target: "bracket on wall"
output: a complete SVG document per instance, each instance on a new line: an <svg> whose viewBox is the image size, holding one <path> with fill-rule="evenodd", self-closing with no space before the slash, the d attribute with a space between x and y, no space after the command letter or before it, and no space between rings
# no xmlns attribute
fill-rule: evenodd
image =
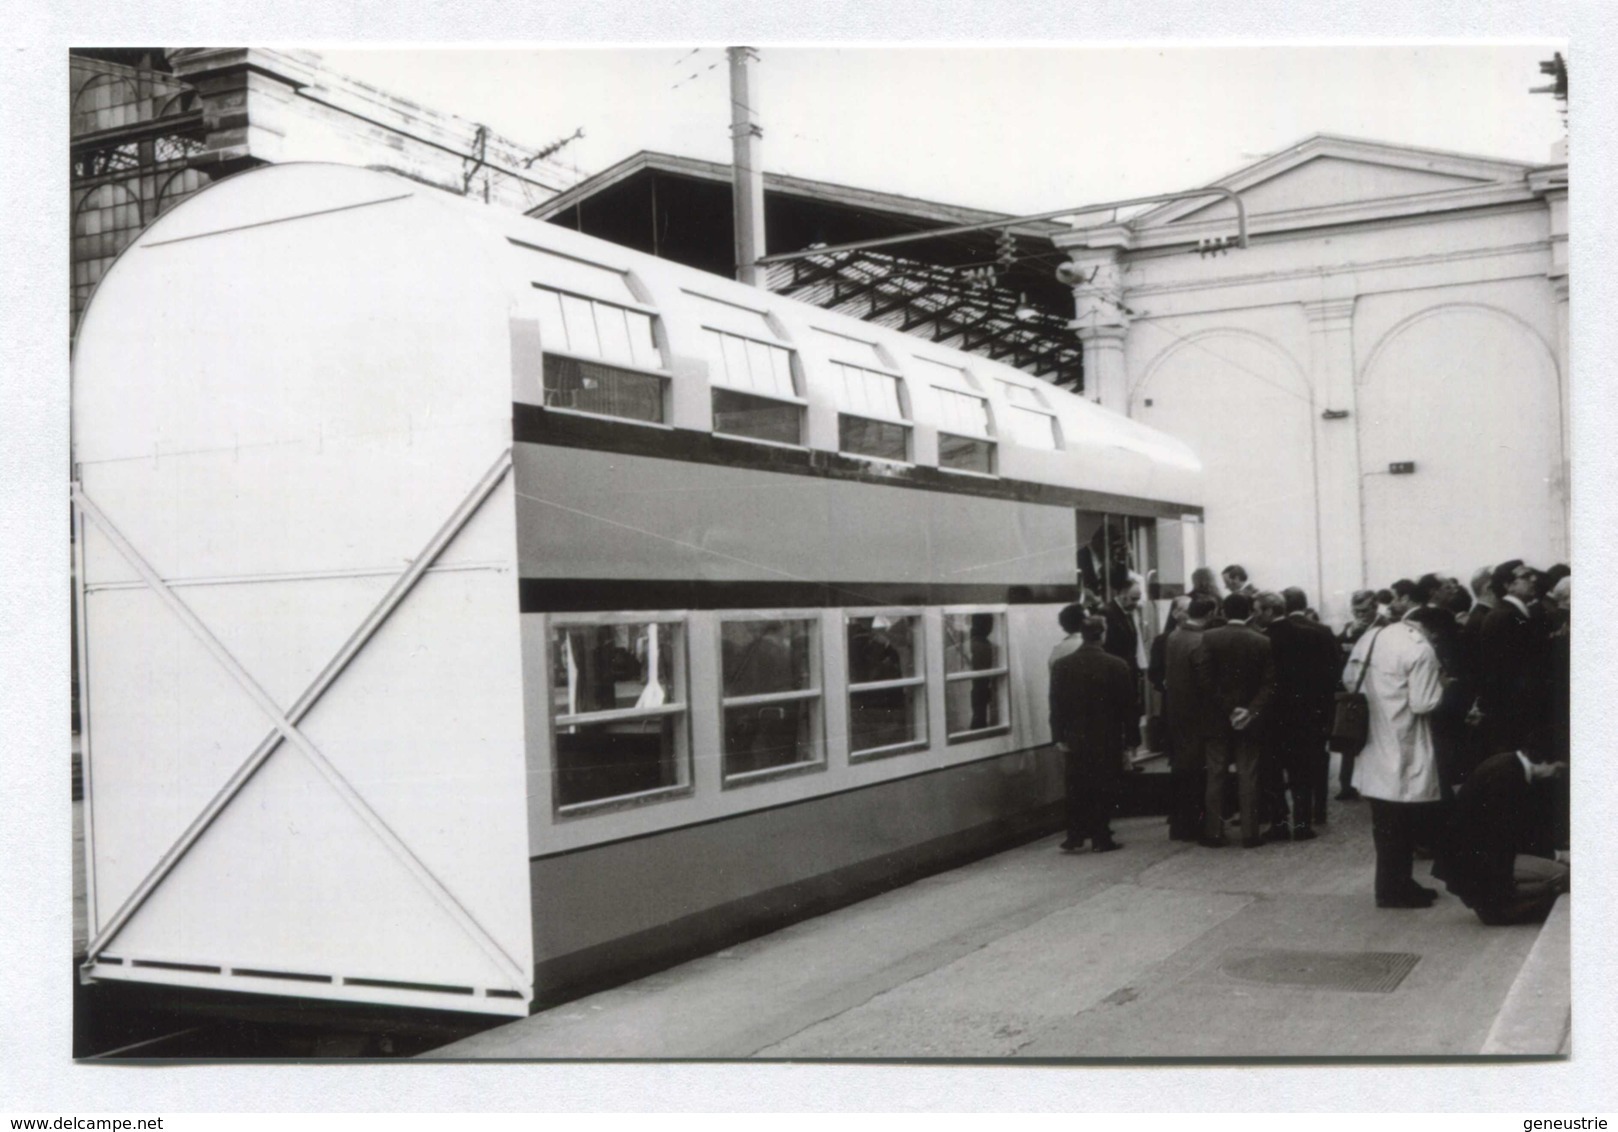
<svg viewBox="0 0 1618 1132"><path fill-rule="evenodd" d="M1322 412L1322 419L1327 420L1336 420L1349 418L1349 410L1339 410L1327 409Z"/></svg>

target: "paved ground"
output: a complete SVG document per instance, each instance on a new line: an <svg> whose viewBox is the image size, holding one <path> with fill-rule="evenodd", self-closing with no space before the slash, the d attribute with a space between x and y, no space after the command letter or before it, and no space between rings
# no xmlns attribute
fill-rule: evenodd
<svg viewBox="0 0 1618 1132"><path fill-rule="evenodd" d="M1447 893L1428 911L1378 910L1371 896L1372 856L1367 807L1336 802L1324 836L1314 842L1216 850L1169 842L1161 818L1117 822L1124 852L1062 855L1053 836L655 975L483 1033L424 1055L442 1058L635 1058L896 1059L1474 1055L1482 1051L1540 929L1486 927ZM1320 972L1335 960L1297 953L1396 953L1417 958L1392 991L1320 989L1253 981L1267 967ZM1564 1033L1557 1031L1539 1052L1554 1053Z"/></svg>

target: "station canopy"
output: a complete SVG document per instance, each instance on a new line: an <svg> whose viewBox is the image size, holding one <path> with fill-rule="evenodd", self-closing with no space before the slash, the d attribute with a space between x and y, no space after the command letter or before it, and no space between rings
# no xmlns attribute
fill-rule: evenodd
<svg viewBox="0 0 1618 1132"><path fill-rule="evenodd" d="M1066 257L1050 241L1068 226L1049 221L1016 224L1005 230L989 230L804 258L768 266L767 282L771 291L1007 364L1075 392L1083 391L1082 347L1068 324L1073 316L1073 293L1054 274ZM530 211L530 215L647 253L734 278L731 166L726 164L642 151ZM1001 214L776 174L764 174L766 253L776 254L1011 218Z"/></svg>

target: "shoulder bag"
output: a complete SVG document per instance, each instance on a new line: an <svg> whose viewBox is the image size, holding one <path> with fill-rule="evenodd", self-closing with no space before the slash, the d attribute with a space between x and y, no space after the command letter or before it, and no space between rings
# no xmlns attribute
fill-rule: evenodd
<svg viewBox="0 0 1618 1132"><path fill-rule="evenodd" d="M1341 691L1336 693L1333 723L1329 741L1329 749L1345 755L1357 755L1367 743L1369 728L1369 709L1367 697L1361 692L1380 630L1372 638L1353 692Z"/></svg>

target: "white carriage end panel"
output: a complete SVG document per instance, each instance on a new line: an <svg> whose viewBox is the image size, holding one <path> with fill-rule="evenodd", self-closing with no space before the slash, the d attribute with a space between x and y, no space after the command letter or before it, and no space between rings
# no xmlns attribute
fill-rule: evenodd
<svg viewBox="0 0 1618 1132"><path fill-rule="evenodd" d="M241 190L234 180L215 185L152 226L115 264L87 312L75 357L75 458L81 462L301 442L314 446L333 438L391 436L406 444L416 434L510 417L509 298L476 243L479 233L430 201L413 197L371 207L225 230L176 242L168 237L168 225L205 201L222 206Z"/></svg>
<svg viewBox="0 0 1618 1132"><path fill-rule="evenodd" d="M351 661L299 726L302 733L368 811L520 970L526 981L531 952L519 633L514 572L486 566L428 571ZM382 596L392 579L339 579L186 587L187 604L239 664L284 708L295 702ZM210 733L183 735L162 778L183 797L158 837L139 828L144 746L118 733L110 755L96 758L96 853L140 842L141 859L118 874L120 897L141 879L270 728L262 713L239 695L222 699L255 724L223 744ZM254 807L255 777L107 948L120 957L143 938L153 959L167 962L158 943L186 934L200 891L175 902L174 887L192 857L238 851L215 831L237 806ZM278 866L305 820L296 807L310 791L274 795L287 806L284 822L258 841L257 878L275 869L278 884L330 885ZM470 542L509 541L509 478L462 533ZM184 706L224 669L204 655L213 668L179 674L171 684L146 699ZM383 886L368 896L367 913L386 921L415 905L393 906L397 893ZM316 905L307 930L344 940L347 920ZM326 870L348 869L348 833L330 833ZM476 970L430 978L363 973L365 979L464 984ZM104 838L100 816L104 799L130 819ZM202 711L204 723L218 730L240 720ZM307 759L285 743L270 760ZM255 969L267 961L257 952L249 958L226 961ZM296 954L272 968L300 972ZM195 765L204 752L221 752L200 771ZM386 849L386 840L363 825L359 831ZM340 793L321 779L324 790L345 807ZM180 919L178 926L153 923L168 914ZM102 784L102 763L111 768L110 786ZM117 908L102 900L104 917Z"/></svg>
<svg viewBox="0 0 1618 1132"><path fill-rule="evenodd" d="M373 984L404 984L396 989L465 988L479 995L489 989L529 993L527 966L509 955L505 961L452 913L296 749L283 746L266 763L105 950L132 976L143 969L151 981L167 982L174 966L218 969L221 989L232 989L226 971L243 970L328 980L339 998L345 980L360 980L371 995L385 988ZM304 983L287 980L280 992L301 993ZM520 979L509 971L511 961L524 967Z"/></svg>
<svg viewBox="0 0 1618 1132"><path fill-rule="evenodd" d="M509 571L469 571L427 575L305 720L303 732L418 858L526 970L531 946L527 867L528 845L521 644L516 582Z"/></svg>
<svg viewBox="0 0 1618 1132"><path fill-rule="evenodd" d="M92 736L86 818L92 828L95 907L89 910L92 937L106 923L270 730L270 720L152 591L140 588L90 592L86 599L88 682L84 716Z"/></svg>
<svg viewBox="0 0 1618 1132"><path fill-rule="evenodd" d="M509 419L459 429L417 433L413 438L385 437L201 453L84 466L80 471L85 492L161 577L173 581L249 577L297 577L336 572L397 573L405 568L509 446ZM92 523L87 552L88 583L137 577L134 571L102 540ZM510 535L501 541L457 539L445 552L444 562L490 561L515 552Z"/></svg>

